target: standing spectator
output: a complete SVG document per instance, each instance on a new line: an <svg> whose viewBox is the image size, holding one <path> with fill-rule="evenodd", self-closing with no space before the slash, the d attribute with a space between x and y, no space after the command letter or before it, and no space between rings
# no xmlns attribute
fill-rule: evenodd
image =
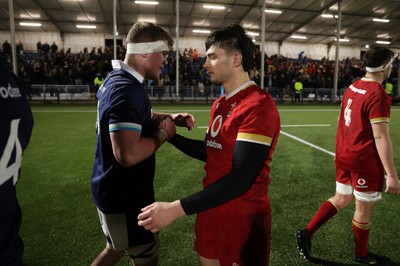
<svg viewBox="0 0 400 266"><path fill-rule="evenodd" d="M301 98L301 94L303 89L303 85L301 81L299 80L295 80L294 85L295 101L296 102L300 102Z"/></svg>
<svg viewBox="0 0 400 266"><path fill-rule="evenodd" d="M5 40L5 42L3 44L3 53L6 55L11 55L12 52L12 48L9 42L7 41L9 40Z"/></svg>
<svg viewBox="0 0 400 266"><path fill-rule="evenodd" d="M174 44L171 36L162 28L151 23L140 22L133 25L127 36L127 51L124 62L117 60L113 61L114 70L108 75L98 91L97 140L95 158L92 176L92 193L107 242L105 249L92 261L92 266L101 265L115 265L125 253L129 255L134 265L149 266L157 266L157 253L159 245L158 235L145 230L137 224L137 218L141 208L155 201L154 195L153 182L155 170L155 151L167 140L175 134L175 126L170 116L165 114L153 113L148 95L143 85L143 79L157 79L161 72L160 68L165 60L164 53ZM194 125L194 118L186 113L185 116L173 115L177 124L187 126L190 130ZM183 123L178 123L180 117Z"/></svg>
<svg viewBox="0 0 400 266"><path fill-rule="evenodd" d="M97 54L101 59L103 52L102 51L102 47L98 47L100 48L97 48Z"/></svg>
<svg viewBox="0 0 400 266"><path fill-rule="evenodd" d="M75 86L76 85L82 85L82 77L83 71L79 63L77 63L79 62L75 63L75 67L72 68L72 74Z"/></svg>
<svg viewBox="0 0 400 266"><path fill-rule="evenodd" d="M227 93L215 101L212 107L205 140L192 140L176 134L169 142L188 155L205 162L206 175L203 180L204 190L172 203L157 202L144 208L139 216L139 224L155 233L182 216L197 213L195 229L195 247L202 266L219 265L269 265L271 222L271 214L270 201L267 195L271 160L277 141L280 129L280 120L278 111L271 96L250 80L249 75L255 51L255 45L240 25L232 25L211 34L206 41L207 58L204 66L207 70L213 83L221 83Z"/></svg>
<svg viewBox="0 0 400 266"><path fill-rule="evenodd" d="M65 54L67 57L71 57L72 54L71 49L72 48L68 48Z"/></svg>
<svg viewBox="0 0 400 266"><path fill-rule="evenodd" d="M189 60L189 53L187 48L185 48L183 52L183 60L184 62L188 62Z"/></svg>
<svg viewBox="0 0 400 266"><path fill-rule="evenodd" d="M46 58L50 50L50 47L48 43L46 41L42 46L41 48L42 54L43 52L46 56Z"/></svg>
<svg viewBox="0 0 400 266"><path fill-rule="evenodd" d="M17 199L15 186L19 179L21 167L22 155L28 144L30 139L33 126L33 117L27 99L25 88L23 84L7 67L6 63L0 57L0 87L9 89L4 91L0 95L0 161L0 211L1 215L0 222L0 265L4 265L23 266L22 260L24 245L22 240L19 235L22 217L21 209Z"/></svg>
<svg viewBox="0 0 400 266"><path fill-rule="evenodd" d="M53 55L58 51L58 47L54 41L50 48L52 55Z"/></svg>
<svg viewBox="0 0 400 266"><path fill-rule="evenodd" d="M390 114L391 102L381 83L390 76L394 53L385 47L376 46L369 49L364 56L367 74L362 79L354 82L344 93L338 122L336 142L336 194L322 204L305 229L297 231L297 242L300 252L306 259L310 259L311 239L319 228L352 202L354 194L355 200L355 210L352 220L352 226L355 242L355 248L353 259L357 262L368 264L381 265L391 260L390 259L370 252L368 246L371 224L372 213L376 204L382 197L381 193L386 182L386 193L400 195L400 184L398 176L393 160L393 154L388 125Z"/></svg>
<svg viewBox="0 0 400 266"><path fill-rule="evenodd" d="M194 52L194 62L197 63L198 63L199 58L199 54L197 50L195 48L193 54Z"/></svg>
<svg viewBox="0 0 400 266"><path fill-rule="evenodd" d="M280 92L281 91L282 93L282 97L284 97L285 93L285 74L282 72L278 74L277 81L277 86Z"/></svg>
<svg viewBox="0 0 400 266"><path fill-rule="evenodd" d="M304 51L300 51L302 52L299 52L298 57L298 61L301 65L303 63L304 55Z"/></svg>
<svg viewBox="0 0 400 266"><path fill-rule="evenodd" d="M17 55L22 55L24 51L23 45L21 41L18 41L17 45L16 43L16 51Z"/></svg>
<svg viewBox="0 0 400 266"><path fill-rule="evenodd" d="M55 43L54 41L50 48L51 54L53 61L55 61L55 56L58 50L58 47Z"/></svg>
<svg viewBox="0 0 400 266"><path fill-rule="evenodd" d="M390 80L387 80L385 83L385 90L387 94L391 97L392 97L393 93L392 95L393 91L393 85Z"/></svg>
<svg viewBox="0 0 400 266"><path fill-rule="evenodd" d="M172 60L175 60L176 52L177 51L173 50L173 46L172 48L171 46L168 52L167 59L168 63L171 63Z"/></svg>
<svg viewBox="0 0 400 266"><path fill-rule="evenodd" d="M103 83L104 79L100 73L97 73L95 77L93 82L94 88L94 95L96 95L98 90L102 83Z"/></svg>
<svg viewBox="0 0 400 266"><path fill-rule="evenodd" d="M96 47L93 47L89 55L89 59L92 60L98 59L97 58L97 54Z"/></svg>
<svg viewBox="0 0 400 266"><path fill-rule="evenodd" d="M40 40L39 40L36 45L37 49L37 52L40 54L42 51L42 44Z"/></svg>
<svg viewBox="0 0 400 266"><path fill-rule="evenodd" d="M188 58L190 65L192 65L194 61L194 51L190 46L188 53Z"/></svg>

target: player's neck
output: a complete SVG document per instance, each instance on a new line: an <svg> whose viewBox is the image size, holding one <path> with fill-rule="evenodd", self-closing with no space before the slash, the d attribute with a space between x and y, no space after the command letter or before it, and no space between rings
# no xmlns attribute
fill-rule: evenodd
<svg viewBox="0 0 400 266"><path fill-rule="evenodd" d="M226 92L226 94L228 94L232 92L250 80L249 76L247 72L241 72L243 73L238 73L232 78L226 82L222 84Z"/></svg>
<svg viewBox="0 0 400 266"><path fill-rule="evenodd" d="M368 71L363 79L371 81L375 81L381 84L384 80L383 73L380 72L375 74L374 73L370 73Z"/></svg>

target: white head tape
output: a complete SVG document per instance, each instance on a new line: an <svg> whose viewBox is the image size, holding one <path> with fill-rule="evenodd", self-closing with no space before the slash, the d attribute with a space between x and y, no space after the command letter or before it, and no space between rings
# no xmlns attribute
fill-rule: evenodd
<svg viewBox="0 0 400 266"><path fill-rule="evenodd" d="M393 62L394 58L390 58L392 59L387 63L385 67L383 65L376 67L366 67L367 72L378 72L383 70L391 66Z"/></svg>
<svg viewBox="0 0 400 266"><path fill-rule="evenodd" d="M160 40L153 42L133 43L127 43L127 49L126 53L129 54L145 54L159 52L163 51L167 51L170 49L169 48L166 42L162 40Z"/></svg>

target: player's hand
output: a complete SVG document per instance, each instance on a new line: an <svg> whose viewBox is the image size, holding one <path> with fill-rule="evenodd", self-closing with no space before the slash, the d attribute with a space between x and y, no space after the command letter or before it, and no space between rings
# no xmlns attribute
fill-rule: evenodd
<svg viewBox="0 0 400 266"><path fill-rule="evenodd" d="M175 135L176 131L175 123L174 122L170 116L166 116L160 123L159 125L159 129L163 129L167 134L168 136L168 140L172 138Z"/></svg>
<svg viewBox="0 0 400 266"><path fill-rule="evenodd" d="M154 131L157 131L160 127L160 125L162 121L163 120L157 117L155 118L153 118L152 121L152 126Z"/></svg>
<svg viewBox="0 0 400 266"><path fill-rule="evenodd" d="M177 114L172 114L171 116L176 126L182 127L186 127L189 131L193 129L195 124L195 120L194 116L188 113L175 113Z"/></svg>
<svg viewBox="0 0 400 266"><path fill-rule="evenodd" d="M397 177L387 176L386 179L386 188L385 192L389 194L391 194L400 195L400 182L398 178Z"/></svg>
<svg viewBox="0 0 400 266"><path fill-rule="evenodd" d="M156 202L141 209L142 212L138 215L138 225L143 227L147 230L151 231L152 233L156 233L170 224L177 219L185 215L185 214L180 204L179 200L172 202Z"/></svg>

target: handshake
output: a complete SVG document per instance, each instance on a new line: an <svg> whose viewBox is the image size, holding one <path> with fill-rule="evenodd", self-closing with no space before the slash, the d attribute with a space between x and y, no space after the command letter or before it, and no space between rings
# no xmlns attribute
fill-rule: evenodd
<svg viewBox="0 0 400 266"><path fill-rule="evenodd" d="M157 132L155 135L156 149L162 145L166 141L171 139L175 135L176 131L176 126L182 127L186 127L189 131L193 129L195 124L194 116L188 113L166 114L159 114L153 113L153 124Z"/></svg>

